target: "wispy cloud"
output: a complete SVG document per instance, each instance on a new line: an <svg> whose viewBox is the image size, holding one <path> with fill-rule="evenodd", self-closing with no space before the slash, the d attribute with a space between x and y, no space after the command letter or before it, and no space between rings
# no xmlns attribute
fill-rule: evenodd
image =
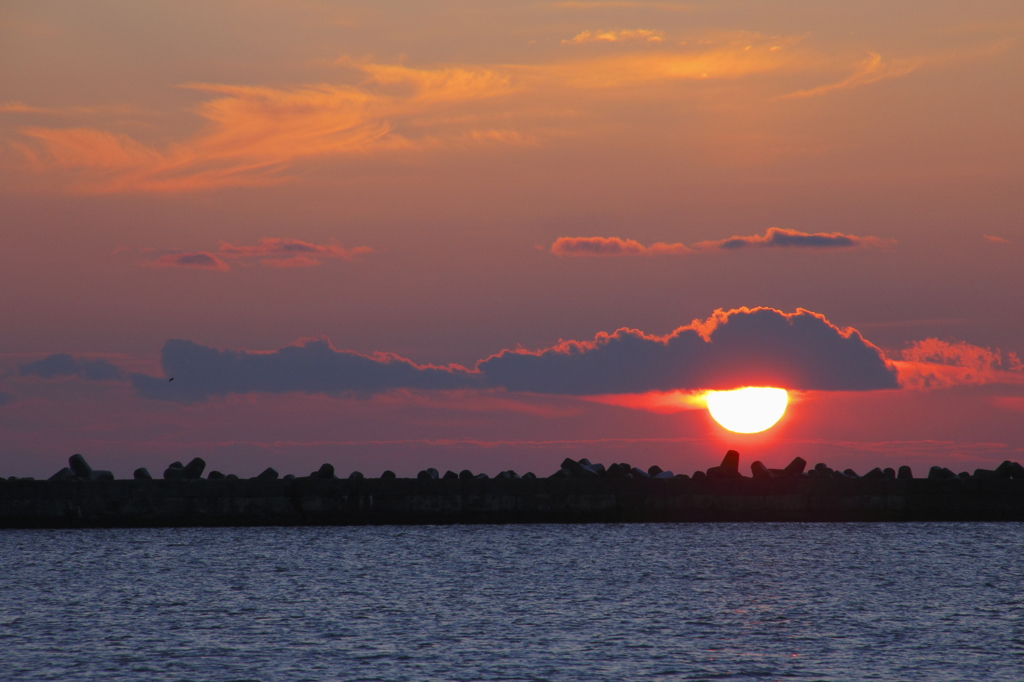
<svg viewBox="0 0 1024 682"><path fill-rule="evenodd" d="M612 43L631 42L662 43L664 39L662 31L640 29L635 30L601 31L593 31L585 30L579 33L571 39L562 40L561 45L578 45L607 42Z"/></svg>
<svg viewBox="0 0 1024 682"><path fill-rule="evenodd" d="M355 257L373 252L369 247L356 247L347 249L337 244L317 244L293 239L273 238L263 238L250 245L235 245L222 241L216 253L206 252L178 252L166 253L153 260L142 261L142 265L150 267L173 267L189 269L211 270L225 272L231 269L229 261L245 264L258 263L263 266L276 268L317 267L327 260L351 260Z"/></svg>
<svg viewBox="0 0 1024 682"><path fill-rule="evenodd" d="M924 61L920 59L910 59L883 61L881 54L871 53L868 58L861 62L851 74L842 80L808 89L794 92L780 96L779 99L792 99L813 97L821 95L837 90L846 89L870 84L884 79L902 76L910 73L919 67Z"/></svg>
<svg viewBox="0 0 1024 682"><path fill-rule="evenodd" d="M9 143L48 189L56 185L78 193L145 192L179 192L286 182L302 173L304 163L324 157L357 158L372 154L432 153L440 150L542 144L555 114L550 103L557 93L581 89L599 93L622 87L643 88L671 82L716 80L729 81L773 74L819 73L824 69L849 68L849 59L816 51L802 44L802 36L772 36L743 31L723 32L671 45L653 28L580 32L566 44L622 43L634 49L607 51L536 64L456 65L416 68L401 64L382 64L342 57L335 62L347 84L313 83L287 86L187 83L180 86L205 98L191 111L205 123L196 134L158 143L124 133L126 110L108 106L109 126L86 125L85 116L104 113L104 107L47 108L16 101L0 105L0 114L28 118L33 124L17 127L20 137ZM907 74L920 66L991 53L991 49L951 56L884 59L875 54L856 64L852 73L839 81L784 95L789 98L805 98ZM41 124L43 117L59 113L75 124L62 127ZM511 129L509 121L523 122Z"/></svg>
<svg viewBox="0 0 1024 682"><path fill-rule="evenodd" d="M611 237L559 237L551 246L551 253L562 257L614 256L669 255L678 255L690 253L691 249L682 244L657 243L646 246L634 240Z"/></svg>
<svg viewBox="0 0 1024 682"><path fill-rule="evenodd" d="M999 349L976 346L963 341L950 341L930 338L916 342L899 354L899 359L894 363L898 369L900 382L903 387L921 390L940 388L949 388L962 385L980 385L992 383L1024 384L1024 365L1014 352L1004 353Z"/></svg>
<svg viewBox="0 0 1024 682"><path fill-rule="evenodd" d="M344 65L362 72L365 80L359 86L309 85L287 88L190 83L182 87L216 96L198 106L194 112L208 122L203 132L193 138L161 148L147 146L126 135L88 128L22 127L19 132L34 143L15 145L36 171L71 173L70 184L78 191L94 193L126 191L182 191L232 186L253 186L281 181L284 171L299 160L321 156L362 154L374 151L416 148L416 142L394 131L390 118L424 113L434 107L477 100L510 91L508 77L494 70L470 68L414 69L398 65L358 64L342 59Z"/></svg>
<svg viewBox="0 0 1024 682"><path fill-rule="evenodd" d="M989 235L983 235L984 239L990 242L998 244L1011 244L1010 240L1002 237Z"/></svg>
<svg viewBox="0 0 1024 682"><path fill-rule="evenodd" d="M875 237L863 237L835 232L831 233L805 233L794 230L771 227L762 235L736 236L721 240L698 242L688 246L681 243L657 243L646 246L634 240L614 237L562 237L555 240L550 249L551 253L563 257L684 255L702 252L739 250L751 248L790 249L848 249L879 246L892 243Z"/></svg>

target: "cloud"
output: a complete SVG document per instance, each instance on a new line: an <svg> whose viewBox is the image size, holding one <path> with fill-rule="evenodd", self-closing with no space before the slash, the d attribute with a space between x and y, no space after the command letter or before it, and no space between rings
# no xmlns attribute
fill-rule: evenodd
<svg viewBox="0 0 1024 682"><path fill-rule="evenodd" d="M576 395L592 395L702 389L726 389L744 386L775 386L799 390L864 390L898 388L895 368L885 360L880 350L865 340L856 330L836 328L823 315L800 309L790 315L770 308L718 310L707 321L696 321L665 336L650 336L638 330L623 328L611 334L599 333L593 341L567 341L540 351L506 350L477 364L488 384L502 386L509 390Z"/></svg>
<svg viewBox="0 0 1024 682"><path fill-rule="evenodd" d="M370 394L398 388L423 389L453 389L471 387L480 384L476 376L459 366L439 367L431 365L419 365L393 354L379 352L369 356L350 351L335 350L326 339L307 340L300 345L290 346L271 352L250 352L238 350L219 350L185 340L173 339L166 342L161 352L161 365L167 377L155 377L138 373L131 374L131 380L138 394L151 399L193 402L234 393L280 393L293 391L334 395L349 394Z"/></svg>
<svg viewBox="0 0 1024 682"><path fill-rule="evenodd" d="M795 99L819 96L836 90L852 88L873 83L885 79L897 77L909 74L924 63L921 59L907 59L884 62L880 54L870 53L868 58L858 65L852 74L840 81L823 85L810 89L793 92L779 97L778 99Z"/></svg>
<svg viewBox="0 0 1024 682"><path fill-rule="evenodd" d="M369 247L355 247L348 250L337 244L316 244L293 239L273 238L263 238L251 245L234 245L222 241L217 253L203 252L176 252L162 255L154 260L141 262L147 267L171 267L223 271L231 270L228 260L247 264L258 263L263 266L276 268L311 267L322 265L325 260L351 260L356 256L373 252Z"/></svg>
<svg viewBox="0 0 1024 682"><path fill-rule="evenodd" d="M560 237L552 244L550 252L558 256L627 256L682 255L720 250L728 251L749 248L794 248L839 249L877 246L892 243L873 237L862 237L837 233L805 233L794 230L771 227L764 235L736 236L723 240L698 242L689 246L680 243L655 243L647 247L634 240L611 237Z"/></svg>
<svg viewBox="0 0 1024 682"><path fill-rule="evenodd" d="M163 268L168 267L205 270L226 271L230 270L230 266L218 257L208 252L183 252L163 255L152 261L143 262L147 266Z"/></svg>
<svg viewBox="0 0 1024 682"><path fill-rule="evenodd" d="M9 393L4 392L0 390L0 407L4 406L13 402L15 398Z"/></svg>
<svg viewBox="0 0 1024 682"><path fill-rule="evenodd" d="M460 366L420 365L394 354L380 353L369 355L335 349L323 338L269 352L219 350L183 340L169 340L160 355L165 377L131 374L131 380L138 394L151 399L194 402L234 393L277 393L293 391L334 395L378 393L395 389L439 390L497 388L515 392L577 396L721 389L752 385L777 386L800 390L866 390L898 388L895 368L854 329L838 329L821 315L801 309L791 314L768 308L716 311L711 318L682 327L665 336L652 336L631 328L597 335L593 341L566 341L538 351L504 350L477 363L473 371Z"/></svg>
<svg viewBox="0 0 1024 682"><path fill-rule="evenodd" d="M596 237L562 237L555 240L551 247L551 253L560 256L622 256L645 255L683 254L692 252L689 248L682 244L675 244L657 243L649 246L645 246L636 241L628 239Z"/></svg>
<svg viewBox="0 0 1024 682"><path fill-rule="evenodd" d="M983 235L984 239L990 242L998 244L1011 244L1010 240L999 236Z"/></svg>
<svg viewBox="0 0 1024 682"><path fill-rule="evenodd" d="M663 43L663 33L655 30L636 29L636 30L603 31L593 32L585 30L570 39L560 41L562 45L581 45L589 43L610 42L636 42Z"/></svg>
<svg viewBox="0 0 1024 682"><path fill-rule="evenodd" d="M77 376L92 381L115 381L124 380L125 376L121 369L109 362L101 359L93 360L77 358L69 354L63 353L57 353L37 361L20 364L18 370L18 375L24 377L33 376L46 379L60 377Z"/></svg>
<svg viewBox="0 0 1024 682"><path fill-rule="evenodd" d="M862 237L835 232L831 233L805 233L794 230L772 227L763 235L743 236L735 236L724 240L700 242L691 246L695 250L734 250L746 248L796 248L837 249L878 246L886 243L875 237Z"/></svg>
<svg viewBox="0 0 1024 682"><path fill-rule="evenodd" d="M415 148L417 143L393 131L392 118L424 114L433 108L496 96L510 90L508 76L492 69L472 68L415 69L398 65L361 64L345 59L342 64L362 74L363 82L356 86L314 84L285 88L198 83L183 84L183 88L213 94L213 98L201 103L194 111L208 123L197 136L159 148L145 145L128 136L89 128L48 128L28 125L19 130L30 143L16 145L34 170L41 173L66 173L75 191L90 193L134 191L173 192L236 186L257 186L281 181L286 170L299 160L334 155L354 155L377 151Z"/></svg>
<svg viewBox="0 0 1024 682"><path fill-rule="evenodd" d="M1024 365L1015 353L973 345L963 341L950 341L930 338L916 342L900 353L900 360L894 362L898 369L901 385L907 388L922 390L952 387L962 385L979 385L991 383L1005 383L1024 384Z"/></svg>

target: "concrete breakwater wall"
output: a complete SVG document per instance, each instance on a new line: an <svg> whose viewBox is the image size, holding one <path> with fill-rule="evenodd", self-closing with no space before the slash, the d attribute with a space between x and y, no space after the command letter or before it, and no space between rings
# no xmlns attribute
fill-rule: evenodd
<svg viewBox="0 0 1024 682"><path fill-rule="evenodd" d="M823 521L1024 520L1024 480L1010 478L958 479L926 479L724 478L627 479L623 478L323 479L302 477L288 480L255 479L0 481L0 528L14 528L406 524L582 522Z"/></svg>

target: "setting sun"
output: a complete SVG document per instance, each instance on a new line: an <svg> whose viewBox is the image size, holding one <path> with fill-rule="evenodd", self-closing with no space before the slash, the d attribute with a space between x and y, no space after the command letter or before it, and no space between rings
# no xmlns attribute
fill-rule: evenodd
<svg viewBox="0 0 1024 682"><path fill-rule="evenodd" d="M762 387L749 387L728 391L710 391L705 397L708 409L711 415L721 426L730 431L738 433L755 433L763 431L775 425L784 414L788 403L788 395L786 389Z"/></svg>

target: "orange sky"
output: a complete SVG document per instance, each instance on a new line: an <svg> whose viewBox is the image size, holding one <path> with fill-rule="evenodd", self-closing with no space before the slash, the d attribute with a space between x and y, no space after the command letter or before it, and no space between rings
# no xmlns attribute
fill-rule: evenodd
<svg viewBox="0 0 1024 682"><path fill-rule="evenodd" d="M34 2L5 2L0 15L0 475L48 475L76 451L120 475L200 454L215 468L251 474L268 465L302 474L326 460L373 475L387 467L411 475L420 467L553 471L565 455L691 470L715 463L729 446L772 465L799 454L837 467L945 463L959 471L1024 457L1024 374L1014 354L1024 353L1024 127L1024 9L1019 2L501 2ZM187 404L149 399L125 379L133 372L162 377L161 350L170 338L214 348L268 352L323 336L338 350L395 354L414 363L468 367L505 349L539 350L628 327L658 338L722 310L757 307L815 311L841 330L852 326L899 368L902 389L801 393L781 423L763 436L729 437L700 411L635 410L629 397L601 401L494 386L436 390L403 385L365 395L236 390ZM57 352L72 355L79 369L47 376L33 364ZM120 369L120 378L91 379L81 363L101 358Z"/></svg>

